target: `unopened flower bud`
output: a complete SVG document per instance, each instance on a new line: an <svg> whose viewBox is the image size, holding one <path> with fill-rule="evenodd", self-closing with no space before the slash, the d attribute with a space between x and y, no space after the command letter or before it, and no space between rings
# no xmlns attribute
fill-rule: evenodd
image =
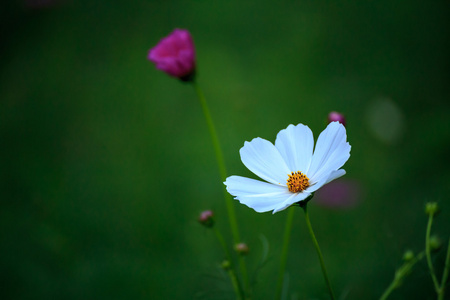
<svg viewBox="0 0 450 300"><path fill-rule="evenodd" d="M225 260L221 263L221 267L225 270L229 270L231 266L231 265L230 261L226 260Z"/></svg>
<svg viewBox="0 0 450 300"><path fill-rule="evenodd" d="M427 215L433 215L439 212L439 208L437 203L435 202L428 202L426 205L425 211Z"/></svg>
<svg viewBox="0 0 450 300"><path fill-rule="evenodd" d="M433 251L438 251L442 246L442 242L440 238L436 235L434 235L430 237L429 242L430 249Z"/></svg>
<svg viewBox="0 0 450 300"><path fill-rule="evenodd" d="M201 213L198 219L199 223L200 223L206 227L211 228L214 224L214 215L213 211L209 210L208 210L201 212Z"/></svg>
<svg viewBox="0 0 450 300"><path fill-rule="evenodd" d="M403 260L406 261L412 261L410 260L414 259L415 256L413 251L412 250L407 250L404 254L403 256Z"/></svg>
<svg viewBox="0 0 450 300"><path fill-rule="evenodd" d="M245 255L248 254L249 250L249 246L248 248L247 244L243 243L239 243L235 245L235 249L237 253L241 255Z"/></svg>
<svg viewBox="0 0 450 300"><path fill-rule="evenodd" d="M154 47L149 51L148 58L151 61L155 64L156 68L166 73L171 76L176 77L184 81L191 81L194 79L196 62L195 59L195 50L193 41L189 31L181 29L176 29L170 34L164 38Z"/></svg>
<svg viewBox="0 0 450 300"><path fill-rule="evenodd" d="M330 123L336 121L340 123L345 126L346 125L346 121L344 115L338 112L333 111L328 114L328 122Z"/></svg>

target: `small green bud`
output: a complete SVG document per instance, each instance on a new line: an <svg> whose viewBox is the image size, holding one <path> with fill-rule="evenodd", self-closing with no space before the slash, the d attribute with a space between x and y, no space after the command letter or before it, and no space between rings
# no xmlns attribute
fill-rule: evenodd
<svg viewBox="0 0 450 300"><path fill-rule="evenodd" d="M214 214L211 210L202 211L198 219L199 223L203 225L208 228L211 228L214 224Z"/></svg>
<svg viewBox="0 0 450 300"><path fill-rule="evenodd" d="M230 261L226 260L225 260L221 263L221 267L225 270L229 270L231 266L231 265Z"/></svg>
<svg viewBox="0 0 450 300"><path fill-rule="evenodd" d="M410 260L414 259L415 256L413 251L412 250L409 250L405 251L405 252L403 256L403 260L407 262L408 261L412 261Z"/></svg>
<svg viewBox="0 0 450 300"><path fill-rule="evenodd" d="M245 255L248 254L249 250L249 246L248 248L247 244L243 243L238 243L240 244L236 244L235 247L236 252L241 255Z"/></svg>
<svg viewBox="0 0 450 300"><path fill-rule="evenodd" d="M425 213L428 215L433 215L439 212L439 208L437 203L435 202L429 202L426 204Z"/></svg>
<svg viewBox="0 0 450 300"><path fill-rule="evenodd" d="M438 251L442 246L442 242L440 238L436 235L434 235L430 237L429 242L429 246L432 252L433 251Z"/></svg>

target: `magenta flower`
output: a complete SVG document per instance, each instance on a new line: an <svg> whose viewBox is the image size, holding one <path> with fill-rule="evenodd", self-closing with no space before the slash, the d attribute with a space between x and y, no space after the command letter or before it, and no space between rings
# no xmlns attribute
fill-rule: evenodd
<svg viewBox="0 0 450 300"><path fill-rule="evenodd" d="M330 112L328 116L328 122L330 123L336 121L344 125L344 126L346 125L346 121L344 115L338 112L332 111L334 112Z"/></svg>
<svg viewBox="0 0 450 300"><path fill-rule="evenodd" d="M182 80L190 80L194 74L195 70L195 50L193 41L191 35L187 30L180 29L176 29L166 37L160 40L158 44L149 51L148 59L154 63L157 69L163 71L171 76L176 77Z"/></svg>

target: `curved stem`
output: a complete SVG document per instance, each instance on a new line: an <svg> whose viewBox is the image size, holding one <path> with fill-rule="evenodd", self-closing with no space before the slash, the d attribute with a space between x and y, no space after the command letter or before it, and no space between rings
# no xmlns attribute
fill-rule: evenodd
<svg viewBox="0 0 450 300"><path fill-rule="evenodd" d="M196 92L202 108L205 117L212 141L214 148L216 158L218 165L221 178L222 182L226 181L227 174L226 170L224 157L221 149L220 144L212 118L205 98L199 86L196 81L192 81L193 85ZM225 202L228 214L229 222L231 228L231 232L233 237L234 244L238 244L240 241L240 237L239 233L234 205L233 201L230 195L226 190L225 185L222 185L224 194ZM248 279L246 266L244 258L241 255L239 258L239 263L243 281L246 288L248 288Z"/></svg>
<svg viewBox="0 0 450 300"><path fill-rule="evenodd" d="M325 265L321 251L318 243L312 228L307 210L307 205L306 203L303 205L301 205L305 213L305 217L308 229L313 242L317 252L321 266L321 267L326 284L330 295L330 298L333 300L335 299L333 291L327 273Z"/></svg>
<svg viewBox="0 0 450 300"><path fill-rule="evenodd" d="M447 252L445 264L443 273L442 278L440 290L438 297L438 300L443 300L444 298L445 287L448 277L450 266L450 238L449 241L447 248Z"/></svg>
<svg viewBox="0 0 450 300"><path fill-rule="evenodd" d="M284 278L287 260L289 244L290 240L291 231L293 220L295 209L291 208L288 209L288 214L285 227L283 241L283 245L282 249L280 265L279 274L277 285L276 295L276 299L282 299L283 289Z"/></svg>
<svg viewBox="0 0 450 300"><path fill-rule="evenodd" d="M240 286L236 276L232 268L231 268L227 271L229 275L238 300L244 299L244 296L239 292L242 292L240 288Z"/></svg>
<svg viewBox="0 0 450 300"><path fill-rule="evenodd" d="M237 299L241 300L245 297L242 289L233 270L234 269L230 267L226 269L229 276L233 286ZM222 235L215 225L213 229L219 242L221 245L225 253L227 259L231 264L231 257L230 252L228 248Z"/></svg>
<svg viewBox="0 0 450 300"><path fill-rule="evenodd" d="M397 285L397 284L396 280L393 280L389 286L385 291L381 297L380 296L380 300L386 300L391 293L396 289Z"/></svg>
<svg viewBox="0 0 450 300"><path fill-rule="evenodd" d="M425 252L421 252L411 260L404 262L404 263L396 272L393 280L389 286L380 298L380 300L386 300L391 293L402 284L403 279L408 275L409 275L414 265L423 258Z"/></svg>
<svg viewBox="0 0 450 300"><path fill-rule="evenodd" d="M431 228L433 220L433 213L430 213L429 216L426 233L426 243L425 247L427 262L430 272L433 282L436 293L439 294L440 287L435 274L433 265L431 259L430 241L430 236Z"/></svg>

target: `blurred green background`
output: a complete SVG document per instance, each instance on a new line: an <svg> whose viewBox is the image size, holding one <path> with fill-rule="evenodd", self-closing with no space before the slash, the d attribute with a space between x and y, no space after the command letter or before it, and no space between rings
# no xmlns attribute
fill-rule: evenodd
<svg viewBox="0 0 450 300"><path fill-rule="evenodd" d="M352 157L345 166L347 174L343 179L358 183L357 205L346 209L329 209L312 201L310 213L335 292L346 299L377 299L389 284L405 250L422 251L427 219L423 211L426 201L437 201L442 209L432 230L445 240L450 236L449 157L450 144L449 105L450 2L446 1L202 1L102 1L24 0L1 3L0 113L1 199L0 297L4 299L193 299L203 293L203 299L234 299L227 279L218 268L224 256L212 232L197 224L198 213L206 208L215 210L218 228L230 239L221 186L213 150L200 106L192 88L156 70L146 58L148 50L176 27L191 30L197 48L198 79L209 102L223 146L229 173L254 177L241 163L238 151L245 141L260 136L273 142L278 131L290 124L306 123L317 136L325 128L327 114L334 109L345 114ZM259 214L236 201L236 209L242 237L249 246L248 266L252 276L262 251L261 234L270 242L269 261L258 274L253 299L273 299L286 212ZM289 299L328 299L317 257L305 226L303 214L299 208L295 218L287 270L289 274ZM393 293L392 299L435 299L426 264L422 260L400 290ZM442 269L445 250L433 255L439 275Z"/></svg>

